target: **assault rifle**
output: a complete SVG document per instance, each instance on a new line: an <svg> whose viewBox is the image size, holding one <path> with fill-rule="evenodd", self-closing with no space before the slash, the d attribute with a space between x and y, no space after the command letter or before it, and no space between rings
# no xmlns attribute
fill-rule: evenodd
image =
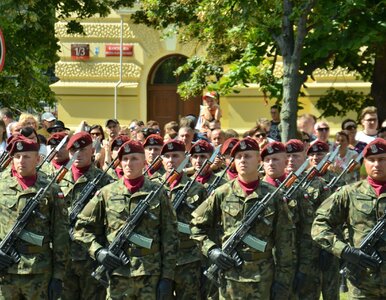
<svg viewBox="0 0 386 300"><path fill-rule="evenodd" d="M185 167L189 160L189 156L184 159L184 160L177 169L172 171L167 177L165 181L154 191L151 191L146 197L146 198L140 201L132 213L129 215L124 224L108 247L109 251L120 258L123 265L127 265L130 261L130 259L126 254L124 250L124 244L131 240L133 235L135 235L134 231L142 219L145 214L148 213L147 210L153 200L166 183L170 181L176 174L179 175ZM108 283L109 273L114 270L108 270L105 266L99 265L91 275L102 284L107 287ZM106 274L106 278L102 277ZM151 247L151 241L150 243L150 249ZM150 216L155 217L150 214Z"/></svg>
<svg viewBox="0 0 386 300"><path fill-rule="evenodd" d="M341 172L339 175L333 177L329 183L325 186L325 190L331 189L342 179L344 175L353 171L356 165L357 166L359 164L363 157L363 150L355 159L351 159L350 161L347 165Z"/></svg>
<svg viewBox="0 0 386 300"><path fill-rule="evenodd" d="M105 176L109 170L110 168L114 168L119 162L118 155L117 157L113 159L105 170L97 176L91 181L89 181L83 189L74 203L70 211L69 216L69 223L71 227L71 231L74 226L78 215L86 205L91 198L96 192L99 183Z"/></svg>
<svg viewBox="0 0 386 300"><path fill-rule="evenodd" d="M0 164L2 164L4 160L8 155L8 151L5 150L1 153L0 158Z"/></svg>
<svg viewBox="0 0 386 300"><path fill-rule="evenodd" d="M213 191L214 190L218 187L221 181L225 175L226 173L232 165L234 161L234 157L232 157L229 163L226 167L222 172L220 176L216 177L216 179L208 186L207 190L207 194L210 195Z"/></svg>
<svg viewBox="0 0 386 300"><path fill-rule="evenodd" d="M39 189L37 193L26 201L26 204L18 216L15 223L7 234L0 243L0 250L5 253L9 255L13 258L14 262L17 263L20 261L20 256L14 248L15 244L19 238L27 242L37 245L42 246L44 237L35 234L24 230L30 219L32 215L35 215L42 219L47 218L41 214L38 210L38 205L52 185L54 183L61 179L71 166L75 160L79 152L76 152L72 158L67 164L62 166L46 186Z"/></svg>
<svg viewBox="0 0 386 300"><path fill-rule="evenodd" d="M265 252L267 244L268 243L253 236L248 233L255 223L257 221L262 221L266 224L271 224L268 220L264 218L263 214L266 208L279 191L286 187L286 189L299 177L302 170L299 169L295 172L291 172L283 182L271 193L265 195L262 200L255 202L242 219L241 223L228 239L224 242L222 249L223 252L231 257L238 257L236 247L242 242L258 251ZM204 275L214 282L217 286L221 285L219 274L221 270L216 264L212 264L204 273Z"/></svg>
<svg viewBox="0 0 386 300"><path fill-rule="evenodd" d="M37 171L39 171L46 161L47 162L51 162L54 157L61 149L67 141L68 139L68 135L64 137L57 146L50 151L50 152L42 161L37 167Z"/></svg>
<svg viewBox="0 0 386 300"><path fill-rule="evenodd" d="M152 162L145 170L142 175L146 175L148 172L148 171L158 167L162 162L162 158L161 155L158 155Z"/></svg>
<svg viewBox="0 0 386 300"><path fill-rule="evenodd" d="M8 166L12 160L12 156L11 156L8 154L10 153L5 151L2 153L6 152L5 153L4 157L2 154L2 159L0 163L0 172L4 171Z"/></svg>

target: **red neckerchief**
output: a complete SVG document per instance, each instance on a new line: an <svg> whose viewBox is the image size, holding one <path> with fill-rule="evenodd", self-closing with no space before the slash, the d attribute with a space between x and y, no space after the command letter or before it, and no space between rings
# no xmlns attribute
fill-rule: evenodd
<svg viewBox="0 0 386 300"><path fill-rule="evenodd" d="M369 176L367 178L368 183L372 186L375 191L377 196L379 196L381 194L386 192L386 182L382 182L375 180Z"/></svg>
<svg viewBox="0 0 386 300"><path fill-rule="evenodd" d="M124 173L122 168L116 167L115 170L114 170L119 179L123 177Z"/></svg>
<svg viewBox="0 0 386 300"><path fill-rule="evenodd" d="M286 177L286 174L283 175L278 178L274 179L267 175L266 175L264 179L265 179L266 182L276 187L278 187L280 183L284 181Z"/></svg>
<svg viewBox="0 0 386 300"><path fill-rule="evenodd" d="M236 170L234 170L228 169L227 172L228 177L232 180L236 178L238 174Z"/></svg>
<svg viewBox="0 0 386 300"><path fill-rule="evenodd" d="M31 176L26 176L24 177L18 174L15 169L11 168L13 169L11 171L13 176L15 177L22 188L24 190L34 185L37 179L37 174L35 174Z"/></svg>
<svg viewBox="0 0 386 300"><path fill-rule="evenodd" d="M51 161L51 164L56 168L54 169L59 169L64 165L66 165L69 161L69 159L66 160L61 162L57 162L54 160Z"/></svg>
<svg viewBox="0 0 386 300"><path fill-rule="evenodd" d="M126 187L127 187L130 192L130 193L134 194L136 192L143 186L144 182L144 177L142 174L141 176L134 179L130 179L124 178L124 183Z"/></svg>
<svg viewBox="0 0 386 300"><path fill-rule="evenodd" d="M91 165L85 167L79 168L75 167L77 166L72 165L71 169L72 169L73 178L75 182L83 175L88 171Z"/></svg>
<svg viewBox="0 0 386 300"><path fill-rule="evenodd" d="M210 171L205 174L206 175L201 175L201 173L198 177L197 175L196 181L202 184L204 184L208 182L212 174L212 172Z"/></svg>
<svg viewBox="0 0 386 300"><path fill-rule="evenodd" d="M174 181L170 183L169 184L171 190L180 183L182 176L182 174L181 174L179 175L178 175ZM166 175L166 178L168 178L169 174L168 172Z"/></svg>
<svg viewBox="0 0 386 300"><path fill-rule="evenodd" d="M238 178L237 179L243 191L248 195L249 195L258 187L259 183L259 179L256 180L248 183L244 182Z"/></svg>

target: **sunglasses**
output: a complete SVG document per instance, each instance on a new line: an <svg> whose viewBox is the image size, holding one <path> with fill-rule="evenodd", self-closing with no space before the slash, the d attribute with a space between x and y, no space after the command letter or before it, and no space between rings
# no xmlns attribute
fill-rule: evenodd
<svg viewBox="0 0 386 300"><path fill-rule="evenodd" d="M319 128L316 130L321 132L324 131L326 132L329 131L329 128L327 127L325 128Z"/></svg>
<svg viewBox="0 0 386 300"><path fill-rule="evenodd" d="M254 137L259 138L265 138L266 136L266 134L264 133L257 133L259 134L255 134Z"/></svg>

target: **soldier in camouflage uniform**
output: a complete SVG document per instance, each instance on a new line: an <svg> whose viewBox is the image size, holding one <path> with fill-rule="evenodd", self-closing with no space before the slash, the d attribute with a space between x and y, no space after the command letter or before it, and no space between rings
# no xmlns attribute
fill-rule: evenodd
<svg viewBox="0 0 386 300"><path fill-rule="evenodd" d="M230 153L235 144L236 144L239 140L235 138L228 138L224 143L221 148L221 154L224 158L225 162L225 166L229 165L231 158ZM228 181L232 180L236 178L237 178L237 172L235 168L233 163L232 165L227 171L226 175L224 179Z"/></svg>
<svg viewBox="0 0 386 300"><path fill-rule="evenodd" d="M119 150L122 145L130 139L127 135L117 135L110 143L110 151L106 152L105 161L105 165L103 166L103 170L107 170L106 169L111 162L113 160L117 157L118 153ZM121 166L118 161L112 168L110 168L107 172L108 175L115 180L121 179L123 175L123 171Z"/></svg>
<svg viewBox="0 0 386 300"><path fill-rule="evenodd" d="M163 139L160 135L156 134L150 134L145 140L143 144L146 158L146 163L145 170L147 170L145 176L152 180L161 178L165 174L165 170L162 164L162 158L160 157L161 151L163 144ZM149 168L153 162L155 163ZM157 161L153 160L157 159Z"/></svg>
<svg viewBox="0 0 386 300"><path fill-rule="evenodd" d="M8 254L0 251L0 299L49 299L56 299L60 297L68 251L68 242L66 224L67 212L64 205L62 194L57 185L53 184L49 190L39 202L38 210L39 214L32 215L29 220L14 248L20 257L20 261L16 263ZM0 229L0 236L2 240L15 223L27 200L35 195L40 188L45 188L49 183L44 176L37 174L36 170L39 160L39 145L34 141L21 137L17 137L10 146L9 153L13 158L11 174L3 177L0 187L0 204L1 208Z"/></svg>
<svg viewBox="0 0 386 300"><path fill-rule="evenodd" d="M70 139L66 147L72 157L76 151L79 151L78 156L70 170L61 181L60 185L65 197L65 202L69 212L79 198L81 193L87 184L103 172L92 163L92 158L94 151L92 144L92 139L90 134L82 131L73 135ZM95 269L95 264L88 254L86 249L82 248L80 244L70 240L70 251L69 262L66 271L66 275L64 285L63 299L105 299L105 289L95 279L91 277L91 272ZM113 181L108 175L105 175L102 180L98 183L97 188L101 188ZM74 224L70 224L71 232Z"/></svg>
<svg viewBox="0 0 386 300"><path fill-rule="evenodd" d="M365 179L353 184L344 186L322 203L316 213L316 217L312 226L312 237L322 248L347 262L350 273L348 278L349 294L349 299L386 299L386 266L385 262L386 254L386 244L384 236L376 243L375 249L383 260L382 264L378 264L375 258L358 249L361 243L375 225L380 217L384 215L386 211L386 144L385 140L377 138L366 146L364 150L364 165L369 176ZM347 242L341 238L341 234L336 230L341 227L345 222L349 233Z"/></svg>
<svg viewBox="0 0 386 300"><path fill-rule="evenodd" d="M199 183L195 181L182 204L178 207L176 211L178 223L178 237L180 244L176 265L175 287L175 291L177 299L200 299L200 282L202 258L197 242L190 239L190 224L192 211L202 203L206 197L206 189ZM166 171L164 178L168 177L168 173L177 168L185 158L185 144L178 140L170 140L163 145L161 152L163 159L163 164ZM172 182L166 187L171 203L175 200L176 196L184 187L191 180L186 174L182 173Z"/></svg>
<svg viewBox="0 0 386 300"><path fill-rule="evenodd" d="M79 216L76 224L75 237L77 241L83 243L87 248L91 257L110 270L110 277L107 296L108 299L157 299L171 299L173 281L175 277L175 269L178 246L176 216L163 188L150 203L149 213L145 215L135 229L136 233L150 242L147 248L139 245L137 241L131 239L124 250L126 255L131 261L126 265L122 265L121 259L114 255L107 248L124 224L130 213L134 211L139 202L145 199L150 192L154 191L159 187L157 183L146 178L142 174L145 163L144 150L140 142L130 140L121 147L118 155L125 175L119 180L101 189L90 201Z"/></svg>
<svg viewBox="0 0 386 300"><path fill-rule="evenodd" d="M272 186L259 180L257 168L260 162L259 149L257 142L249 138L245 138L237 143L232 149L231 154L235 159L235 163L238 175L237 179L226 183L217 189L193 212L192 229L193 238L202 244L202 252L206 256L222 270L222 285L220 292L220 299L281 299L288 299L293 276L294 245L293 236L287 234L294 226L289 217L280 194L273 198L265 210L264 215L268 222L256 221L249 234L267 243L266 251L262 252L241 242L236 249L243 265L236 267L236 259L225 254L221 249L222 245L238 227L244 215L256 202L261 200L267 193L271 193L276 189ZM222 226L223 235L219 237L221 244L216 244L217 237L209 236L213 229L218 226Z"/></svg>

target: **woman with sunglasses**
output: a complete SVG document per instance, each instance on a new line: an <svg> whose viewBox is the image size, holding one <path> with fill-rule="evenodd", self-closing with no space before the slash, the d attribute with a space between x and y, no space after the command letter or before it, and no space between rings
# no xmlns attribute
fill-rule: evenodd
<svg viewBox="0 0 386 300"><path fill-rule="evenodd" d="M359 153L361 153L367 144L364 142L356 140L357 128L357 124L354 120L350 119L345 119L342 123L341 128L347 132L348 133L349 141L349 147Z"/></svg>
<svg viewBox="0 0 386 300"><path fill-rule="evenodd" d="M103 130L102 126L98 124L93 124L95 125L90 126L88 132L91 135L93 143L94 153L94 162L97 168L102 168L104 162L105 156L105 150L102 146L105 139L104 131Z"/></svg>

